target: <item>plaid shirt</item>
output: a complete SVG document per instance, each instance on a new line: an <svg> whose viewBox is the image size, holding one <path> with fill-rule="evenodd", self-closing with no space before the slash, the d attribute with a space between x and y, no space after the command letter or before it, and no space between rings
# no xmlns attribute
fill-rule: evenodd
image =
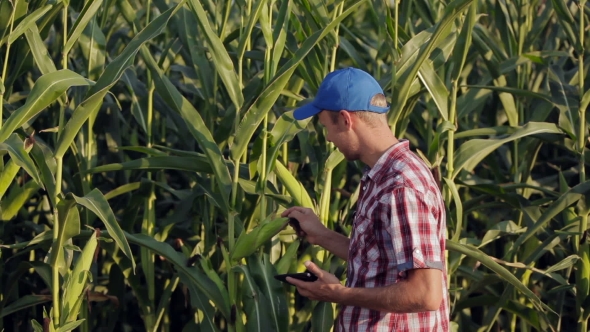
<svg viewBox="0 0 590 332"><path fill-rule="evenodd" d="M441 285L443 292L443 301L437 311L404 314L381 312L358 307L342 306L336 324L336 331L449 331L449 307L447 289L447 279L444 254L446 233L445 208L438 186L430 171L420 158L409 150L409 141L403 140L390 148L362 178L360 194L350 242L346 286L371 288L384 287L404 279L408 269L433 268L443 270Z"/></svg>

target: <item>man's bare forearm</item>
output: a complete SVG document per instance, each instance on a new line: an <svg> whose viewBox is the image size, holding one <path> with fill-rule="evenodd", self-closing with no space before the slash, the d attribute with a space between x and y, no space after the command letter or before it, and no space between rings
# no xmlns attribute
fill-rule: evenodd
<svg viewBox="0 0 590 332"><path fill-rule="evenodd" d="M409 272L414 274L411 279L403 280L389 286L377 288L346 288L336 294L335 302L346 305L362 307L378 311L404 313L431 311L438 309L442 300L442 275L439 270L429 269L417 270Z"/></svg>
<svg viewBox="0 0 590 332"><path fill-rule="evenodd" d="M345 261L348 260L348 254L350 239L343 235L331 230L327 229L326 228L326 232L320 236L315 244L319 245Z"/></svg>

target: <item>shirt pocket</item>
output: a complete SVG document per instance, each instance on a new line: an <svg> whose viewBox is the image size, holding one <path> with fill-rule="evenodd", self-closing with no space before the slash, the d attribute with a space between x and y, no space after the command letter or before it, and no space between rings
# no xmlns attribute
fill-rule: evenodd
<svg viewBox="0 0 590 332"><path fill-rule="evenodd" d="M376 236L373 222L368 218L358 214L355 220L355 227L353 235L351 238L351 251L352 257L359 259L363 262L374 262L378 260L380 256L380 250Z"/></svg>

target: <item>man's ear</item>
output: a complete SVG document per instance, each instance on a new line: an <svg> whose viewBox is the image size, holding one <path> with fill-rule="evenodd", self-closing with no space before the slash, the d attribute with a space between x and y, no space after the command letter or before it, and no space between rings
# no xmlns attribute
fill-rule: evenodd
<svg viewBox="0 0 590 332"><path fill-rule="evenodd" d="M339 116L342 117L341 119L346 127L350 130L352 127L353 118L350 112L345 110L341 110L339 113Z"/></svg>

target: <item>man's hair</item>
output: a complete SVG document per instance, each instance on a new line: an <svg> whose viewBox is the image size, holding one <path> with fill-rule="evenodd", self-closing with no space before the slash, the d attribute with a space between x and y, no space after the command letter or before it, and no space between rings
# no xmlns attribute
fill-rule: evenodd
<svg viewBox="0 0 590 332"><path fill-rule="evenodd" d="M368 111L355 111L354 114L361 120L367 124L372 127L376 127L379 123L387 124L387 118L385 113L379 113ZM386 98L383 94L380 93L373 96L370 103L371 105L381 107L386 107L388 106ZM338 121L339 112L329 112L332 122L335 123Z"/></svg>

